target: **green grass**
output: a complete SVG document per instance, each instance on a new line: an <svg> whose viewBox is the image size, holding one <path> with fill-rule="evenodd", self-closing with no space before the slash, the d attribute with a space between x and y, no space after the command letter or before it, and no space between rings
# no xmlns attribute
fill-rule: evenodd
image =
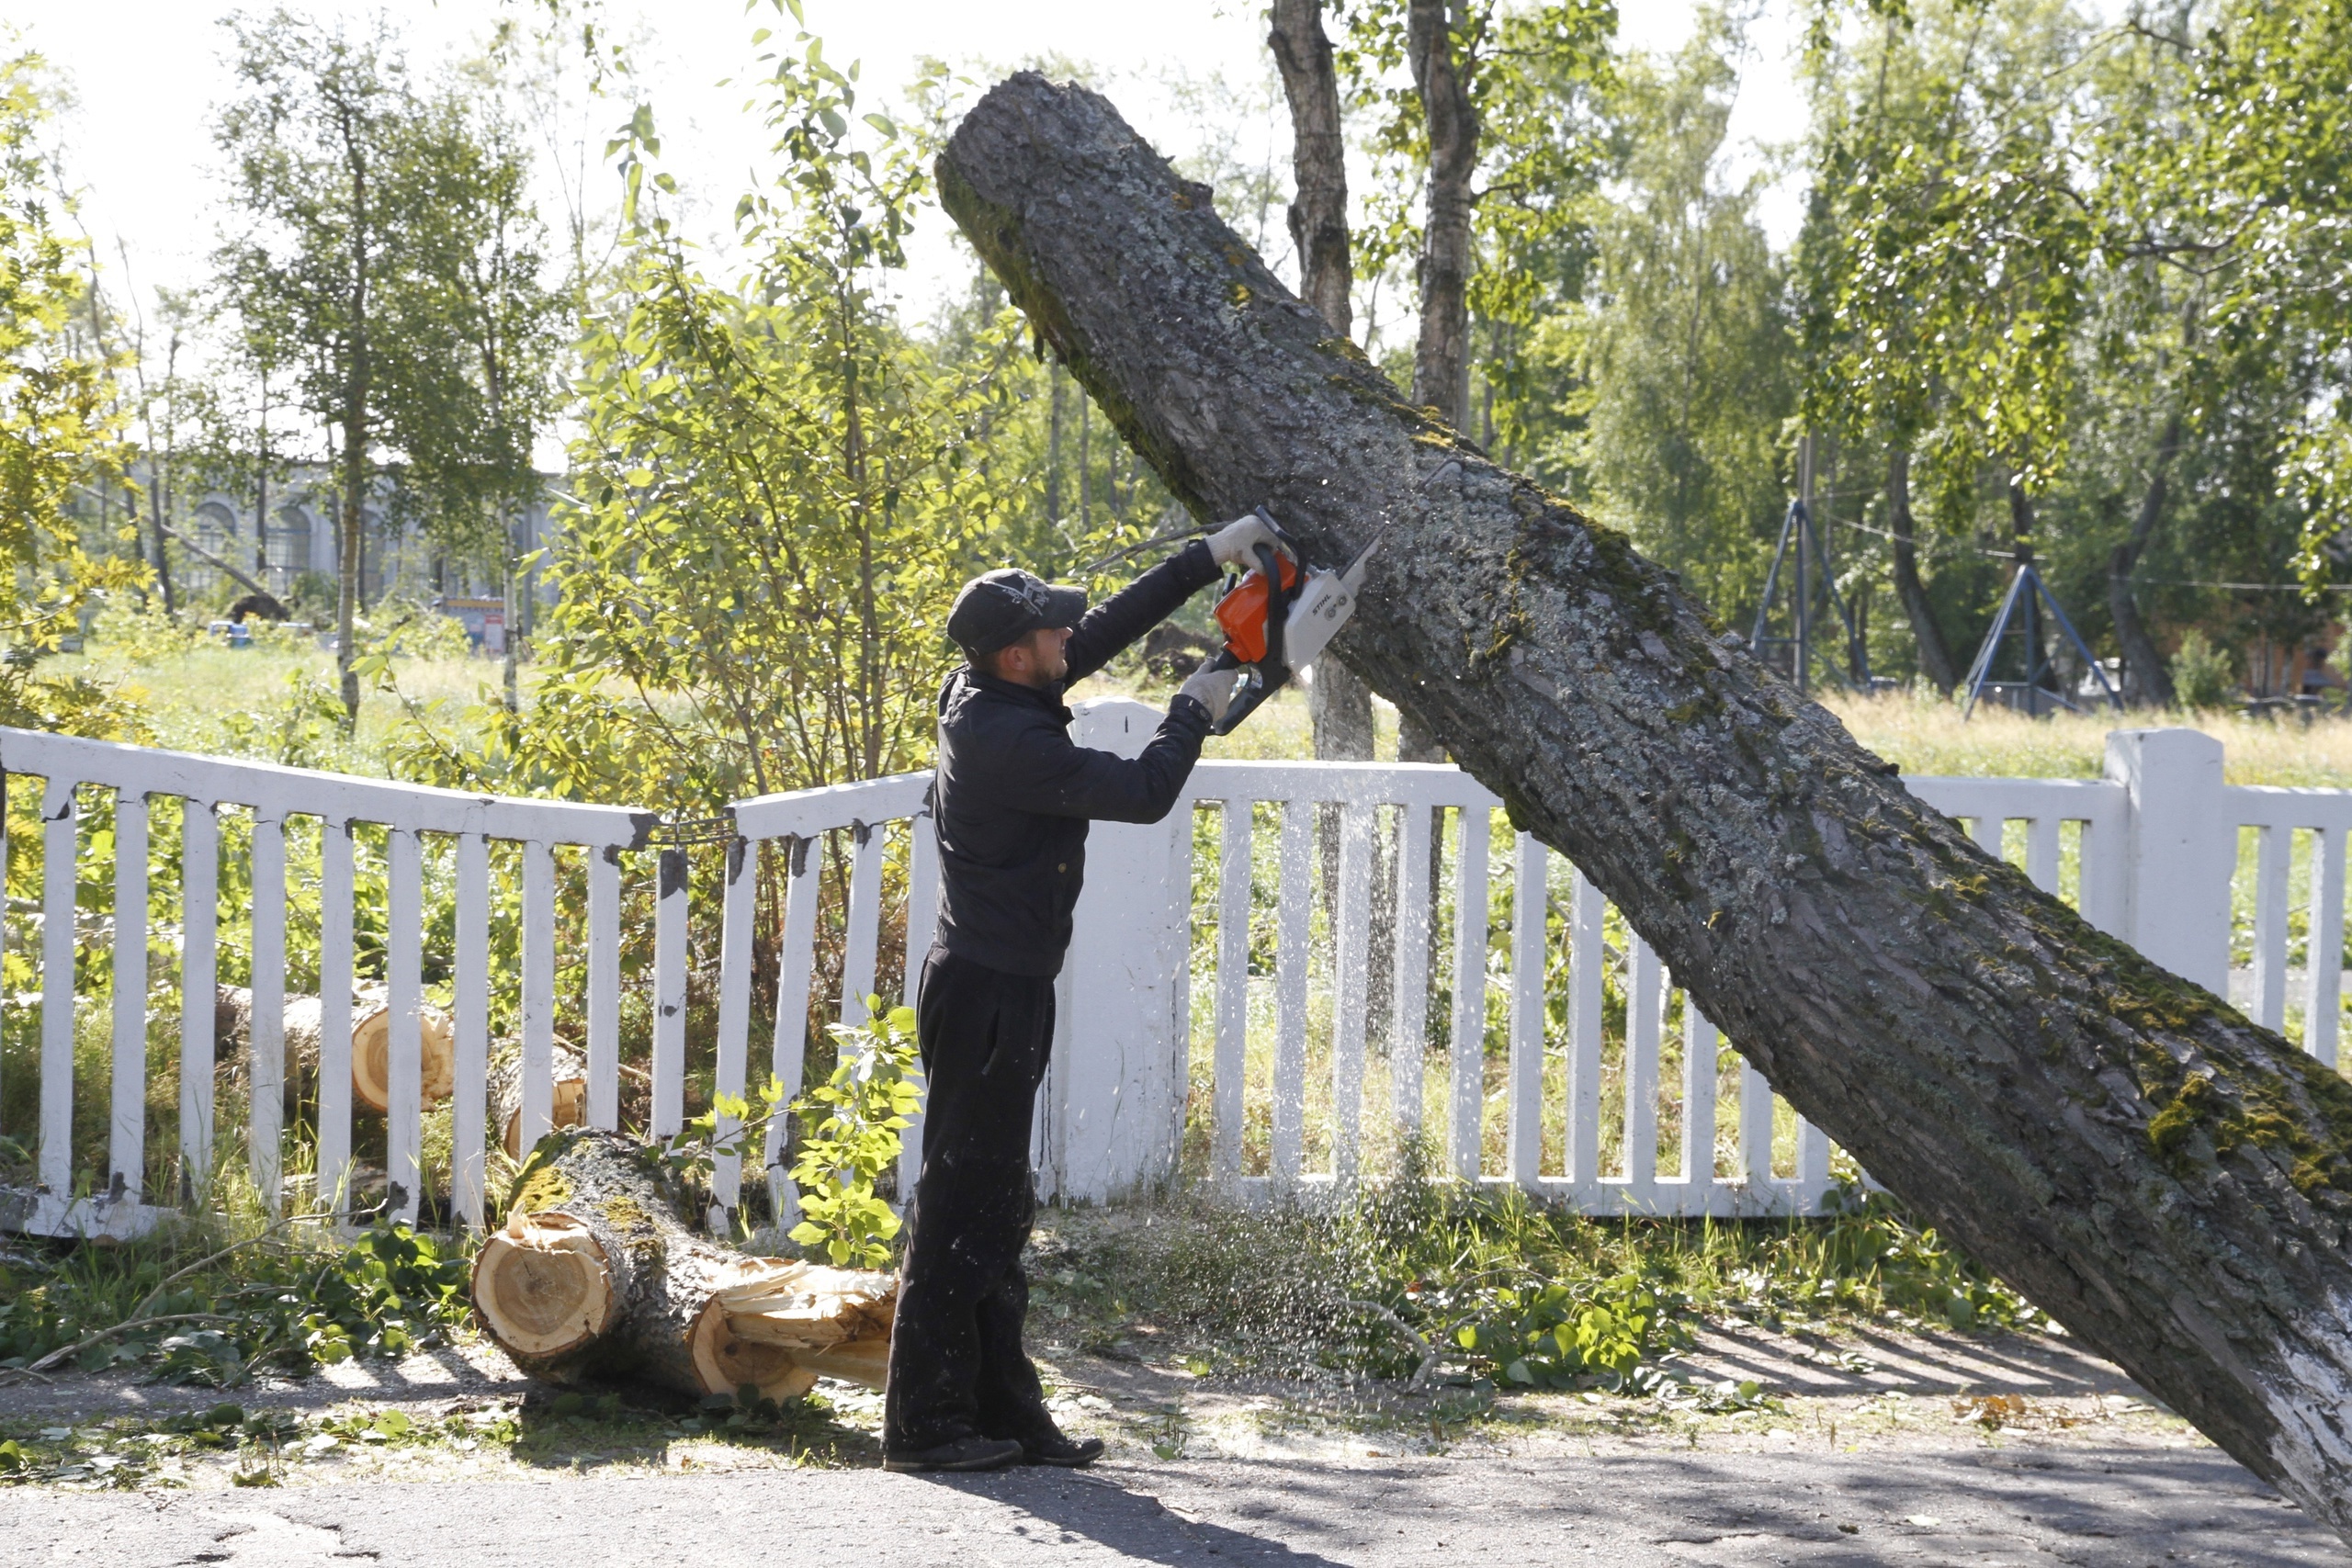
<svg viewBox="0 0 2352 1568"><path fill-rule="evenodd" d="M72 1352L57 1365L87 1372L131 1364L164 1381L226 1388L244 1382L261 1367L296 1372L356 1356L398 1356L438 1342L467 1317L468 1247L380 1224L346 1242L322 1224L266 1221L249 1196L218 1214L167 1221L145 1236L119 1244L26 1243L0 1254L0 1370L35 1367L59 1349Z"/></svg>

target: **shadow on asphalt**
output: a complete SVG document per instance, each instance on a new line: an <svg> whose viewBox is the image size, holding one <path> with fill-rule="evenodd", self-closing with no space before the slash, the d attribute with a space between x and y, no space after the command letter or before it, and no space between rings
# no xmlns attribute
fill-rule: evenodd
<svg viewBox="0 0 2352 1568"><path fill-rule="evenodd" d="M1204 1553L1232 1561L1312 1568L1345 1568L1340 1561L1209 1521L1185 1518L1148 1494L1135 1491L1106 1475L1022 1470L986 1474L926 1473L911 1477L949 1490L1019 1507L1062 1533L1064 1542L1074 1537L1093 1541L1133 1561L1197 1568ZM1270 1523L1287 1522L1278 1513L1270 1516Z"/></svg>

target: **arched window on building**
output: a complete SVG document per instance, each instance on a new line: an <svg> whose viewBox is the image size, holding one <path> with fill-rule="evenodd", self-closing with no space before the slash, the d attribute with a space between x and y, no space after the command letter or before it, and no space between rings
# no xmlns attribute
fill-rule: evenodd
<svg viewBox="0 0 2352 1568"><path fill-rule="evenodd" d="M199 505L192 516L189 536L198 546L213 556L232 559L237 531L234 514L222 503L209 502ZM191 552L182 570L184 586L192 593L207 592L219 585L223 576L211 562Z"/></svg>
<svg viewBox="0 0 2352 1568"><path fill-rule="evenodd" d="M282 595L290 591L294 579L311 569L312 522L301 510L290 505L281 508L273 520L266 543L271 589Z"/></svg>

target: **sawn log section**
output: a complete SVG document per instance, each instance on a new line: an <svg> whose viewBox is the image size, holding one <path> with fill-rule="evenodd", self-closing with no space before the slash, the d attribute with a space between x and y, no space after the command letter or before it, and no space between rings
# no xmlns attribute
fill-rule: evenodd
<svg viewBox="0 0 2352 1568"><path fill-rule="evenodd" d="M1305 307L1100 96L1024 73L996 86L966 118L937 165L944 202L1049 344L1177 496L1206 521L1267 503L1319 559L1340 560L1385 530L1361 608L1335 651L1508 803L1516 824L1569 856L1624 912L1702 1008L1783 1095L1893 1190L2234 1455L2344 1531L2352 1531L2352 1270L2344 1249L2352 1198L2352 1088L2215 998L2094 930L1905 791L1894 770L1742 650L1666 570L1418 409Z"/></svg>

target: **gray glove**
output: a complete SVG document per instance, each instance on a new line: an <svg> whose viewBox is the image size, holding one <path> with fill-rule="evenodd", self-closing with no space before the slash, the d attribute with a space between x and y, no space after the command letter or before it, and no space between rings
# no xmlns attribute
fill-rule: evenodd
<svg viewBox="0 0 2352 1568"><path fill-rule="evenodd" d="M1212 670L1204 666L1186 680L1176 695L1180 697L1190 697L1201 704L1209 713L1213 724L1222 722L1245 671L1236 669Z"/></svg>
<svg viewBox="0 0 2352 1568"><path fill-rule="evenodd" d="M1238 570L1247 570L1259 565L1254 549L1261 545L1282 549L1282 541L1264 519L1253 513L1225 525L1210 535L1206 540L1214 559L1219 566Z"/></svg>

